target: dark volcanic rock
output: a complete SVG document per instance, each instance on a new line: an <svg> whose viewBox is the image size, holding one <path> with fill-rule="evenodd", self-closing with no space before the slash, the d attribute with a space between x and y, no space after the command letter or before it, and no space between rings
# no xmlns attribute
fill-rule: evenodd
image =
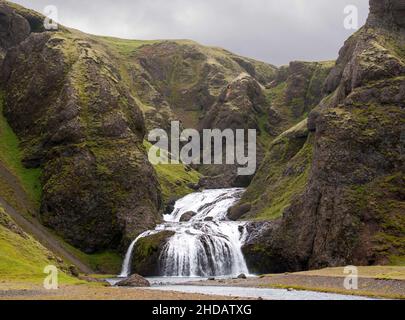
<svg viewBox="0 0 405 320"><path fill-rule="evenodd" d="M200 130L209 129L231 130L244 129L244 130L253 129L260 133L258 121L258 117L263 116L266 103L266 100L262 88L258 82L248 74L242 74L223 89L216 103L211 106L211 107L199 124ZM246 187L254 176L239 176L237 173L238 164L234 165L205 165L202 172L209 177L201 181L201 186L209 188L213 186L217 187ZM261 150L259 150L257 163L261 161ZM245 139L245 146L247 146L247 139ZM208 152L203 149L203 153Z"/></svg>
<svg viewBox="0 0 405 320"><path fill-rule="evenodd" d="M135 273L140 274L146 277L149 276L158 276L162 274L160 268L160 260L159 258L164 247L167 242L174 234L174 232L164 231L157 234L147 237L140 239L136 245L134 249L133 257L132 262L132 272Z"/></svg>
<svg viewBox="0 0 405 320"><path fill-rule="evenodd" d="M42 178L43 192L41 204L41 215L43 223L55 230L70 243L86 252L118 247L123 240L152 227L160 220L161 197L157 179L153 168L149 163L143 147L145 129L142 113L123 82L117 82L121 77L117 70L115 57L105 52L93 48L91 42L85 39L82 34L70 31L54 33L31 33L24 41L8 50L1 72L2 85L5 91L5 115L13 129L22 141L24 152L24 164L29 167L42 167ZM22 19L11 15L10 19Z"/></svg>
<svg viewBox="0 0 405 320"><path fill-rule="evenodd" d="M368 25L374 25L379 26L386 25L390 27L400 26L401 27L405 27L405 0L370 0L370 15L367 21Z"/></svg>
<svg viewBox="0 0 405 320"><path fill-rule="evenodd" d="M202 129L209 129L214 128L223 130L228 129L259 129L254 114L262 114L265 100L262 90L258 82L253 78L247 74L243 74L237 78L223 90L218 99L217 103L213 105L200 125Z"/></svg>
<svg viewBox="0 0 405 320"><path fill-rule="evenodd" d="M230 220L235 221L239 220L240 218L251 210L251 205L249 204L238 204L228 209L228 211L227 216Z"/></svg>
<svg viewBox="0 0 405 320"><path fill-rule="evenodd" d="M347 41L340 54L337 64L328 77L325 89L331 95L322 102L309 121L310 130L315 132L314 151L310 174L303 194L295 199L285 211L277 226L271 228L247 242L244 248L248 264L267 272L278 272L347 265L368 265L389 263L390 256L403 256L405 252L404 190L403 161L401 153L403 146L403 126L400 119L405 117L403 101L403 91L405 71L405 54L400 48L405 42L405 30L398 18L403 1L371 1L371 13L367 25Z"/></svg>
<svg viewBox="0 0 405 320"><path fill-rule="evenodd" d="M117 283L116 286L123 287L150 287L150 284L148 280L147 280L143 277L137 274L135 274Z"/></svg>
<svg viewBox="0 0 405 320"><path fill-rule="evenodd" d="M28 37L31 31L30 26L27 20L3 3L0 3L0 51L3 56L8 49L20 43Z"/></svg>
<svg viewBox="0 0 405 320"><path fill-rule="evenodd" d="M186 222L190 221L193 217L197 215L197 213L192 211L191 211L184 213L180 219L180 222Z"/></svg>
<svg viewBox="0 0 405 320"><path fill-rule="evenodd" d="M178 199L177 197L173 198L172 198L168 200L165 208L164 213L166 215L172 214L175 208L175 204Z"/></svg>

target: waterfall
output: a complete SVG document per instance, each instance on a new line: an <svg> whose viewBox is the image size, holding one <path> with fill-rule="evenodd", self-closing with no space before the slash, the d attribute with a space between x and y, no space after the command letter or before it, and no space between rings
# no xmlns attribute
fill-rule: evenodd
<svg viewBox="0 0 405 320"><path fill-rule="evenodd" d="M154 230L150 230L145 232L140 235L130 244L123 262L122 269L120 275L117 277L123 278L127 278L130 274L131 270L130 270L132 265L131 262L134 248L137 242L141 239L150 236L159 232L160 231Z"/></svg>
<svg viewBox="0 0 405 320"><path fill-rule="evenodd" d="M159 267L161 271L161 276L192 277L205 276L229 276L243 273L247 274L248 270L241 249L247 235L244 222L232 222L226 218L227 210L239 200L244 190L237 188L230 189L219 189L207 190L190 194L177 201L172 213L164 216L165 223L157 226L155 230L147 231L134 240L128 250L122 269L121 276L129 276L131 266L132 252L138 240L165 230L175 233L164 246L159 259ZM196 213L188 222L180 222L183 215L188 212Z"/></svg>

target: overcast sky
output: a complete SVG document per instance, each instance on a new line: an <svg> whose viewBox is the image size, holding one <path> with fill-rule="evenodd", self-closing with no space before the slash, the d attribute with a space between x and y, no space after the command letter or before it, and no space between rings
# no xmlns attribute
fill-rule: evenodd
<svg viewBox="0 0 405 320"><path fill-rule="evenodd" d="M134 39L191 39L206 45L219 46L239 54L265 61L278 65L285 64L293 60L307 60L311 61L335 59L339 49L347 37L355 31L344 29L344 8L348 5L355 5L359 12L359 24L363 25L368 14L368 0L166 0L14 0L14 2L42 12L47 5L55 5L58 9L58 19L60 23L88 33Z"/></svg>

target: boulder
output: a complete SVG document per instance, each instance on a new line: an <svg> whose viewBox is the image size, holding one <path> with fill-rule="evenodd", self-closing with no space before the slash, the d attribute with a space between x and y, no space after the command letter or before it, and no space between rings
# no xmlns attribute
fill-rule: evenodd
<svg viewBox="0 0 405 320"><path fill-rule="evenodd" d="M167 202L164 212L164 214L168 215L172 213L173 212L175 208L175 204L178 199L177 197L174 197L170 198Z"/></svg>
<svg viewBox="0 0 405 320"><path fill-rule="evenodd" d="M198 191L200 189L200 185L198 184L191 183L187 184L187 187L195 191Z"/></svg>
<svg viewBox="0 0 405 320"><path fill-rule="evenodd" d="M243 274L238 275L238 277L236 278L241 279L247 279L247 276L246 275L242 273Z"/></svg>
<svg viewBox="0 0 405 320"><path fill-rule="evenodd" d="M193 217L197 215L197 213L192 211L190 211L185 213L184 213L180 219L180 222L189 222Z"/></svg>
<svg viewBox="0 0 405 320"><path fill-rule="evenodd" d="M123 287L150 287L150 284L148 280L147 280L143 277L137 274L135 274L117 283L116 286Z"/></svg>
<svg viewBox="0 0 405 320"><path fill-rule="evenodd" d="M69 267L69 271L71 275L75 277L79 277L80 276L79 271L78 271L76 266L72 265L70 266Z"/></svg>
<svg viewBox="0 0 405 320"><path fill-rule="evenodd" d="M236 221L240 219L240 218L251 210L251 204L247 203L249 204L244 204L236 205L228 209L228 213L227 216L229 220Z"/></svg>
<svg viewBox="0 0 405 320"><path fill-rule="evenodd" d="M132 273L139 274L146 276L159 276L162 272L160 263L164 263L160 258L163 249L168 240L176 233L169 231L162 231L162 232L140 239L137 243L134 249L133 257L132 262Z"/></svg>

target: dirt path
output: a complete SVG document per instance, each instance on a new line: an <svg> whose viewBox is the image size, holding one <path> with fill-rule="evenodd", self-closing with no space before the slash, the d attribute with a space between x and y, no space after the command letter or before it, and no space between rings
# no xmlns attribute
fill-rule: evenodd
<svg viewBox="0 0 405 320"><path fill-rule="evenodd" d="M92 274L95 272L65 249L61 243L56 239L52 233L37 220L35 218L31 218L14 209L4 198L0 197L0 203L11 217L25 232L31 235L45 247L55 254L67 261L75 265L82 273ZM25 192L21 187L18 180L7 170L0 161L0 174L8 183L13 190L16 198L23 207L27 209L27 212L36 212L31 202L27 197Z"/></svg>

